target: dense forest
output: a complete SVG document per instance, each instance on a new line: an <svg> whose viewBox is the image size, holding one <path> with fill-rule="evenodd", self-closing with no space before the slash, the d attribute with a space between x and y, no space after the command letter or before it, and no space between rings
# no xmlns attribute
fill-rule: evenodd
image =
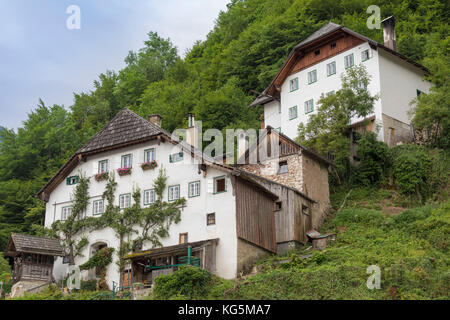
<svg viewBox="0 0 450 320"><path fill-rule="evenodd" d="M89 92L74 93L74 104L68 107L57 105L47 106L42 99L17 131L6 128L0 131L0 252L4 249L10 232L33 232L33 225L42 224L45 210L44 205L36 196L37 192L68 158L77 149L99 130L123 108L129 108L144 117L153 112L163 115L163 127L170 131L186 125L188 112L192 112L203 121L203 128L243 128L258 127L262 111L261 107L251 108L247 107L259 92L264 90L287 56L291 48L330 20L348 27L381 43L383 38L381 29L369 30L366 25L368 6L375 4L381 8L382 19L393 14L397 21L396 29L398 50L408 57L427 66L432 74L431 79L436 87L436 95L424 102L428 106L439 105L448 129L448 96L449 46L449 22L450 6L447 0L255 0L232 0L225 12L220 12L214 27L204 41L197 41L183 58L169 39L164 39L154 32L150 32L142 48L137 52L130 52L125 59L126 65L122 70L114 71L107 70L94 81L94 89Z"/></svg>

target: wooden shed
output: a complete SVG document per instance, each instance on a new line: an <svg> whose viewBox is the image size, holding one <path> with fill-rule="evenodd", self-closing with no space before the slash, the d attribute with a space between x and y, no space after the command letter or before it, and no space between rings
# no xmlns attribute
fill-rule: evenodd
<svg viewBox="0 0 450 320"><path fill-rule="evenodd" d="M7 256L13 257L14 261L13 272L13 283L17 283L19 281L39 281L52 282L53 265L55 256L63 256L64 252L58 239L53 239L21 234L12 233L6 248L4 255Z"/></svg>

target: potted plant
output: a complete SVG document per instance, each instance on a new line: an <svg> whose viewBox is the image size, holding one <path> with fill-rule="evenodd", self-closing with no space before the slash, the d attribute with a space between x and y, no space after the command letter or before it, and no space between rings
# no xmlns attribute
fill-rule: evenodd
<svg viewBox="0 0 450 320"><path fill-rule="evenodd" d="M98 182L105 180L107 180L109 176L109 173L107 172L101 172L103 173L99 173L94 176L95 180Z"/></svg>
<svg viewBox="0 0 450 320"><path fill-rule="evenodd" d="M156 161L157 160L153 160L149 162L145 162L141 164L142 171L143 170L150 170L156 168L158 165Z"/></svg>
<svg viewBox="0 0 450 320"><path fill-rule="evenodd" d="M127 175L131 174L131 169L133 168L129 167L124 167L126 168L118 168L117 171L120 177L121 176Z"/></svg>

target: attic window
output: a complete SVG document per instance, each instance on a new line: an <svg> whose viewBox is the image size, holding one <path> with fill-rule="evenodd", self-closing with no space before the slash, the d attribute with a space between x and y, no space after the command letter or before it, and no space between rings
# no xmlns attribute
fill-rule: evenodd
<svg viewBox="0 0 450 320"><path fill-rule="evenodd" d="M282 208L282 203L281 201L277 201L276 203L275 201L275 211L280 211Z"/></svg>
<svg viewBox="0 0 450 320"><path fill-rule="evenodd" d="M79 177L77 176L70 176L72 177L68 177L66 180L66 184L69 185L73 185L78 183L79 181Z"/></svg>
<svg viewBox="0 0 450 320"><path fill-rule="evenodd" d="M283 174L288 172L288 166L287 161L281 161L279 164L279 174Z"/></svg>
<svg viewBox="0 0 450 320"><path fill-rule="evenodd" d="M214 178L214 194L225 192L226 192L226 180L225 176L220 176L222 177L218 177Z"/></svg>
<svg viewBox="0 0 450 320"><path fill-rule="evenodd" d="M330 45L331 50L332 49L336 48L336 42L332 42Z"/></svg>
<svg viewBox="0 0 450 320"><path fill-rule="evenodd" d="M318 56L320 53L320 49L318 49L314 51L315 56Z"/></svg>

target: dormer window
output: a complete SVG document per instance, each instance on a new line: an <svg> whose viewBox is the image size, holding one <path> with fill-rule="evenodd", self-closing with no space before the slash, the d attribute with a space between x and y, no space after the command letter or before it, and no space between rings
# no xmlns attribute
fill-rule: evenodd
<svg viewBox="0 0 450 320"><path fill-rule="evenodd" d="M291 79L289 83L290 83L290 90L291 92L297 90L298 88L298 76L297 78Z"/></svg>
<svg viewBox="0 0 450 320"><path fill-rule="evenodd" d="M66 184L69 185L74 185L78 183L79 181L79 176L71 176L66 179Z"/></svg>

